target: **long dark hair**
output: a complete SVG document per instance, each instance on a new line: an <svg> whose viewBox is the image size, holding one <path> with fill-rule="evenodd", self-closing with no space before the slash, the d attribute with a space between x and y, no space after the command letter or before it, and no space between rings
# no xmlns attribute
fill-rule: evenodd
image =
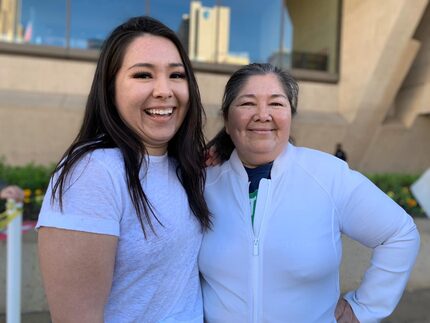
<svg viewBox="0 0 430 323"><path fill-rule="evenodd" d="M260 75L274 74L278 79L289 101L291 109L291 114L295 116L297 109L299 87L296 81L288 72L268 63L253 63L242 67L232 74L225 87L222 103L221 110L225 122L228 118L228 114L231 104L237 97L248 79L253 76ZM230 137L227 133L224 126L213 139L208 142L207 147L215 146L219 158L224 161L228 159L235 147Z"/></svg>
<svg viewBox="0 0 430 323"><path fill-rule="evenodd" d="M182 124L175 135L168 143L168 155L176 159L177 163L177 175L186 192L191 210L198 219L203 229L209 228L210 224L209 212L203 196L205 176L204 165L204 139L202 128L204 113L197 84L190 61L181 43L173 31L159 21L150 17L143 16L130 19L113 30L104 43L102 47L86 106L83 122L79 132L72 144L64 154L53 172L59 174L53 188L51 202L58 195L60 207L62 208L66 179L75 164L86 154L99 148L117 148L121 151L124 162L127 184L131 200L135 209L145 236L147 224L155 233L151 219L151 215L159 222L141 185L139 174L140 169L146 163L145 158L147 152L138 134L123 121L118 112L115 103L115 78L121 66L128 45L136 38L145 34L150 34L168 39L176 46L183 63L188 83L189 97L189 108Z"/></svg>

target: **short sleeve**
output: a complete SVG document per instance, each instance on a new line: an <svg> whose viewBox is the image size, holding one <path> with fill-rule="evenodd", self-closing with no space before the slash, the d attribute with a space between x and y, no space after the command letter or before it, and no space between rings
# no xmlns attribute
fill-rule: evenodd
<svg viewBox="0 0 430 323"><path fill-rule="evenodd" d="M122 180L121 176L112 174L106 164L89 154L78 162L69 174L66 180L63 195L63 206L60 210L59 202L57 193L53 201L51 198L52 186L58 176L56 174L51 180L44 199L36 228L45 227L52 227L64 229L119 236L120 232L121 206L120 181Z"/></svg>

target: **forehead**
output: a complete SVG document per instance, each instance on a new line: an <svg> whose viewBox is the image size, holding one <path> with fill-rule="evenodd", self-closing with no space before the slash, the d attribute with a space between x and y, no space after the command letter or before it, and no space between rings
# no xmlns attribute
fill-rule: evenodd
<svg viewBox="0 0 430 323"><path fill-rule="evenodd" d="M277 75L273 73L270 73L262 75L255 75L248 77L239 92L237 96L246 95L266 95L281 94L286 95L283 87Z"/></svg>
<svg viewBox="0 0 430 323"><path fill-rule="evenodd" d="M146 34L137 37L128 45L124 52L123 65L132 65L138 63L148 63L156 65L159 64L182 63L182 61L178 50L172 41L163 37Z"/></svg>

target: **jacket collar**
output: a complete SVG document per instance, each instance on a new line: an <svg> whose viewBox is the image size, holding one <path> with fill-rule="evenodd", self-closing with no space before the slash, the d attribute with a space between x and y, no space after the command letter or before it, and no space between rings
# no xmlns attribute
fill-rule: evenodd
<svg viewBox="0 0 430 323"><path fill-rule="evenodd" d="M275 160L271 172L271 178L275 179L280 176L290 168L296 153L297 148L293 144L289 143L288 144L278 157ZM244 167L241 161L238 156L236 148L235 148L230 157L229 162L230 166L233 170L239 177L243 177L247 178L248 176Z"/></svg>

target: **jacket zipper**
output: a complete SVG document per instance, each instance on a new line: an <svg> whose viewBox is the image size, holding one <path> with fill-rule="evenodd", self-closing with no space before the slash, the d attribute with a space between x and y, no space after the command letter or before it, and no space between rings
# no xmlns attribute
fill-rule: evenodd
<svg viewBox="0 0 430 323"><path fill-rule="evenodd" d="M254 256L258 256L259 254L259 240L258 238L254 238L254 242L253 253Z"/></svg>
<svg viewBox="0 0 430 323"><path fill-rule="evenodd" d="M252 322L258 323L259 314L259 310L262 304L258 303L259 297L257 297L261 294L260 287L260 280L262 279L260 271L260 259L261 255L260 244L260 234L264 232L263 228L265 221L264 221L267 216L267 211L269 201L269 197L271 185L271 181L269 180L265 183L267 183L267 187L265 193L264 207L262 216L259 228L253 228L257 230L252 230L253 244L253 292L253 315Z"/></svg>
<svg viewBox="0 0 430 323"><path fill-rule="evenodd" d="M253 297L253 322L256 323L258 322L258 309L260 305L259 303L258 305L258 296L260 292L259 283L260 278L259 261L259 241L258 237L254 237L253 246L253 271L254 275L253 284L253 292L254 290Z"/></svg>

